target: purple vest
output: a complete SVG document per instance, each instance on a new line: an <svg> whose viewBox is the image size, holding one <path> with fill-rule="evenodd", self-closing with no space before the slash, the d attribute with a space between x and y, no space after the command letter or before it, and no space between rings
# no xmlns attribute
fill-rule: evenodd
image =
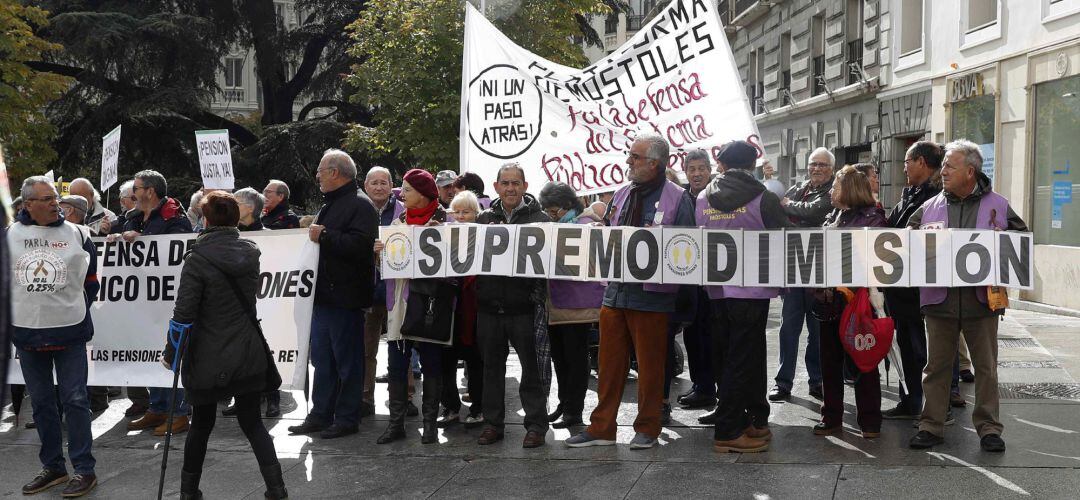
<svg viewBox="0 0 1080 500"><path fill-rule="evenodd" d="M730 212L722 212L711 207L703 190L696 199L695 216L697 225L709 229L727 229L766 230L760 209L761 193L744 206ZM779 296L779 289L766 287L712 286L705 286L706 290L710 299L715 300L725 298L758 299L770 299Z"/></svg>
<svg viewBox="0 0 1080 500"><path fill-rule="evenodd" d="M592 309L601 307L606 284L599 282L589 282L552 279L548 281L552 306L559 309ZM594 220L589 217L579 217L575 222L579 224L590 224ZM588 235L587 230L584 235Z"/></svg>
<svg viewBox="0 0 1080 500"><path fill-rule="evenodd" d="M1008 200L999 194L992 192L988 192L981 197L977 216L976 227L971 229L1006 229L1009 205ZM944 191L926 202L923 208L922 225L939 224L943 228L949 228L948 204ZM946 300L948 288L942 287L921 287L920 292L920 298L921 306L940 304ZM984 304L987 302L986 287L976 287L976 298Z"/></svg>
<svg viewBox="0 0 1080 500"><path fill-rule="evenodd" d="M662 189L658 210L664 212L659 225L670 225L674 223L682 196L687 192L681 187L670 181L666 181ZM611 220L617 224L621 219L622 210L629 195L632 185L628 184L617 191L612 200L614 208ZM643 283L643 290L650 292L669 293L676 293L681 285L673 284ZM654 226L649 222L643 222L643 227Z"/></svg>

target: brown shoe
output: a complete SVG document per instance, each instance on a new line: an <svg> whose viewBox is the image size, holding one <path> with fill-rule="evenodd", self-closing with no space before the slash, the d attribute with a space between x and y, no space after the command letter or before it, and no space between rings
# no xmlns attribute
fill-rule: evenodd
<svg viewBox="0 0 1080 500"><path fill-rule="evenodd" d="M748 437L764 441L771 441L772 433L769 427L757 427L750 425L744 432Z"/></svg>
<svg viewBox="0 0 1080 500"><path fill-rule="evenodd" d="M477 441L478 445L489 445L494 443L503 439L504 435L502 432L493 427L486 427L482 432Z"/></svg>
<svg viewBox="0 0 1080 500"><path fill-rule="evenodd" d="M138 417L144 415L148 410L147 406L137 403L133 403L125 412L125 417Z"/></svg>
<svg viewBox="0 0 1080 500"><path fill-rule="evenodd" d="M966 407L966 401L963 395L958 393L950 393L950 405L953 407Z"/></svg>
<svg viewBox="0 0 1080 500"><path fill-rule="evenodd" d="M75 473L62 493L62 498L71 498L80 497L90 492L97 485L96 475L92 474L81 474Z"/></svg>
<svg viewBox="0 0 1080 500"><path fill-rule="evenodd" d="M22 487L22 495L32 495L60 484L63 484L69 481L69 477L67 473L63 471L54 471L44 467L31 481Z"/></svg>
<svg viewBox="0 0 1080 500"><path fill-rule="evenodd" d="M820 422L813 427L813 434L819 436L824 436L838 434L842 433L842 425L838 425L830 427L824 422Z"/></svg>
<svg viewBox="0 0 1080 500"><path fill-rule="evenodd" d="M127 426L127 430L132 431L138 431L158 427L166 422L166 415L164 414L147 412L141 417L128 423Z"/></svg>
<svg viewBox="0 0 1080 500"><path fill-rule="evenodd" d="M186 416L174 416L172 423L172 428L171 433L174 435L182 433L187 431L189 427L189 418ZM155 428L154 433L155 436L165 436L167 429L167 422L164 422Z"/></svg>
<svg viewBox="0 0 1080 500"><path fill-rule="evenodd" d="M536 448L542 446L546 443L544 434L536 431L528 431L522 443L522 448Z"/></svg>
<svg viewBox="0 0 1080 500"><path fill-rule="evenodd" d="M720 440L714 441L714 451L721 453L726 453L730 452L739 453L754 453L766 451L769 446L769 442L763 440L750 437L745 433L733 440L722 441Z"/></svg>
<svg viewBox="0 0 1080 500"><path fill-rule="evenodd" d="M880 437L880 429L876 430L867 430L865 429L861 431L862 438L867 439L872 439Z"/></svg>

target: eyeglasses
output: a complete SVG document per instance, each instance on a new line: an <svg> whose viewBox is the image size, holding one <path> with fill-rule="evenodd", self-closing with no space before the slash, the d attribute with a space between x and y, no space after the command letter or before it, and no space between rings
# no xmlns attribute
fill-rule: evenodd
<svg viewBox="0 0 1080 500"><path fill-rule="evenodd" d="M547 214L554 219L560 218L561 217L560 213L565 213L565 210L561 208L550 208L544 210Z"/></svg>
<svg viewBox="0 0 1080 500"><path fill-rule="evenodd" d="M636 161L644 159L653 159L648 157L639 155L636 153L632 153L632 152L628 154L628 158L632 160L632 161Z"/></svg>
<svg viewBox="0 0 1080 500"><path fill-rule="evenodd" d="M812 162L808 164L808 167L814 169L824 169L831 168L831 165L827 163L819 162Z"/></svg>
<svg viewBox="0 0 1080 500"><path fill-rule="evenodd" d="M133 202L137 202L138 200L136 196L131 196L127 198Z"/></svg>

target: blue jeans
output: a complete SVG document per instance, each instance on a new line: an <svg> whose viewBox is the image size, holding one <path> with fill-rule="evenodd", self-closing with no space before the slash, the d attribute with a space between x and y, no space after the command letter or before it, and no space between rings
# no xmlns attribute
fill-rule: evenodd
<svg viewBox="0 0 1080 500"><path fill-rule="evenodd" d="M164 414L168 413L171 388L152 388L148 388L149 396L149 404L148 413ZM191 409L185 399L185 394L183 389L178 388L176 395L176 409L173 415L190 415Z"/></svg>
<svg viewBox="0 0 1080 500"><path fill-rule="evenodd" d="M349 309L315 305L312 314L310 340L310 356L314 371L311 395L312 409L307 419L313 422L328 425L336 423L342 426L356 426L360 421L359 410L363 399L365 350L364 343L364 311L360 309Z"/></svg>
<svg viewBox="0 0 1080 500"><path fill-rule="evenodd" d="M810 386L818 386L822 383L820 366L819 321L811 315L812 297L806 293L807 289L797 288L788 288L782 299L782 319L779 333L780 347L778 372L775 377L776 386L789 391L792 389L796 366L800 339L804 323L808 332L807 345L804 358Z"/></svg>
<svg viewBox="0 0 1080 500"><path fill-rule="evenodd" d="M96 462L92 454L91 414L86 384L88 369L86 345L81 342L56 351L29 351L18 349L23 376L31 398L34 419L41 444L39 458L44 468L54 471L67 471L63 454L63 436L61 420L57 404L57 391L53 383L54 367L68 432L68 452L76 474L94 474Z"/></svg>

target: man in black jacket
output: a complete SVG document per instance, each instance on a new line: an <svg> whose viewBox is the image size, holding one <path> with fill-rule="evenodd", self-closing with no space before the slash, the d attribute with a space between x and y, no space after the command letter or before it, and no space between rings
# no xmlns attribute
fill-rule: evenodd
<svg viewBox="0 0 1080 500"><path fill-rule="evenodd" d="M477 322L477 339L484 367L483 413L487 425L479 437L478 445L492 444L502 439L504 434L506 361L508 353L507 342L513 347L521 363L522 376L519 387L519 394L525 414L524 424L527 432L522 444L526 449L543 446L548 428L546 405L548 395L542 383L534 333L534 316L537 307L545 303L546 283L541 279L494 276L478 276L477 282L478 317ZM527 224L551 221L534 197L526 193L528 187L523 170L517 163L508 163L499 169L494 187L500 197L476 219L478 224Z"/></svg>
<svg viewBox="0 0 1080 500"><path fill-rule="evenodd" d="M900 386L900 400L894 408L881 412L884 419L915 419L921 413L923 404L922 372L927 360L926 330L920 309L918 288L885 288L884 293L890 315L895 321L897 343L900 349L906 388ZM888 218L889 226L895 228L906 228L912 214L927 201L942 191L936 178L941 166L944 153L940 145L929 141L919 141L912 145L905 154L904 169L906 184L901 199L891 211Z"/></svg>
<svg viewBox="0 0 1080 500"><path fill-rule="evenodd" d="M364 309L371 307L374 282L373 249L378 230L378 216L369 198L357 189L355 164L348 154L331 148L325 152L316 172L319 189L324 195L324 204L309 231L309 238L320 246L319 267L315 290L310 337L310 356L314 371L312 391L312 408L303 423L288 429L292 434L311 434L319 431L324 440L357 433L363 394L364 364Z"/></svg>
<svg viewBox="0 0 1080 500"><path fill-rule="evenodd" d="M292 229L300 227L299 218L291 209L289 204L290 194L289 186L283 181L273 179L268 182L262 193L265 199L264 213L261 217L262 226L272 230L283 229Z"/></svg>

